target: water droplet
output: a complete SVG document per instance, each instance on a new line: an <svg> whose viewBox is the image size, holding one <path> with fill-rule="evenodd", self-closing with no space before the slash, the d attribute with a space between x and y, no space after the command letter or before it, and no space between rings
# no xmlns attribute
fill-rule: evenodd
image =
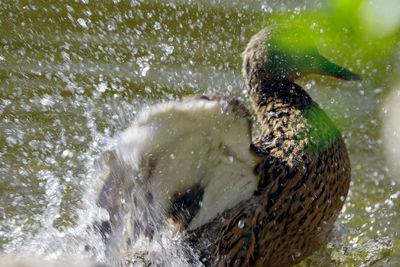
<svg viewBox="0 0 400 267"><path fill-rule="evenodd" d="M162 51L165 51L167 55L168 55L172 53L173 53L174 49L174 47L170 45L165 44L161 44L161 46L160 46Z"/></svg>
<svg viewBox="0 0 400 267"><path fill-rule="evenodd" d="M62 54L62 58L66 61L70 61L70 57L68 53L64 51L62 51L61 56Z"/></svg>
<svg viewBox="0 0 400 267"><path fill-rule="evenodd" d="M244 226L244 222L241 220L239 220L238 225L239 228L243 228Z"/></svg>
<svg viewBox="0 0 400 267"><path fill-rule="evenodd" d="M343 203L345 201L345 197L344 196L340 196L340 199Z"/></svg>
<svg viewBox="0 0 400 267"><path fill-rule="evenodd" d="M63 151L61 156L64 158L69 157L70 159L73 155L73 154L70 150L67 149Z"/></svg>
<svg viewBox="0 0 400 267"><path fill-rule="evenodd" d="M141 71L141 76L145 77L146 76L148 71L149 71L150 67L147 63L144 63L143 66L144 66L142 70Z"/></svg>
<svg viewBox="0 0 400 267"><path fill-rule="evenodd" d="M41 105L46 106L53 106L54 104L54 102L51 97L52 96L46 95L40 100Z"/></svg>
<svg viewBox="0 0 400 267"><path fill-rule="evenodd" d="M160 30L161 28L161 24L159 22L155 22L154 27L155 30Z"/></svg>
<svg viewBox="0 0 400 267"><path fill-rule="evenodd" d="M8 145L12 146L10 145L15 145L17 142L18 141L14 138L10 136L6 138L6 142L8 143Z"/></svg>
<svg viewBox="0 0 400 267"><path fill-rule="evenodd" d="M87 28L87 26L86 21L82 18L78 18L77 21L79 25L85 28Z"/></svg>
<svg viewBox="0 0 400 267"><path fill-rule="evenodd" d="M107 27L109 31L111 31L115 30L115 26L114 26L110 24L107 26Z"/></svg>
<svg viewBox="0 0 400 267"><path fill-rule="evenodd" d="M96 90L102 93L106 91L107 89L107 84L103 82L99 84L96 89L98 89Z"/></svg>
<svg viewBox="0 0 400 267"><path fill-rule="evenodd" d="M261 8L264 12L273 13L273 11L272 7L269 6L265 4L264 3L261 7Z"/></svg>
<svg viewBox="0 0 400 267"><path fill-rule="evenodd" d="M74 12L73 6L72 8L70 5L67 5L66 7L68 11L72 13L73 12Z"/></svg>
<svg viewBox="0 0 400 267"><path fill-rule="evenodd" d="M385 202L385 204L389 206L389 208L392 208L394 206L394 202L390 199L386 199Z"/></svg>

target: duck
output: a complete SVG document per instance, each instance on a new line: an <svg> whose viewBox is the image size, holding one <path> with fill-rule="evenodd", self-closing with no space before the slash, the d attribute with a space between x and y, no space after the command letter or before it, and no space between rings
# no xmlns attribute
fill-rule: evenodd
<svg viewBox="0 0 400 267"><path fill-rule="evenodd" d="M242 72L252 109L248 110L244 102L234 97L212 94L189 97L180 101L171 101L157 104L139 113L135 122L120 136L119 144L106 158L98 204L109 212L109 219L100 223L98 227L104 236L110 236L113 229L120 229L127 217L120 212L132 212L127 243L131 244L141 231L151 238L157 233L160 225L172 224L185 246L196 252L197 260L205 266L290 266L298 263L326 244L347 196L351 178L351 167L346 145L341 133L326 114L304 89L295 83L296 79L311 73L327 75L344 80L361 81L361 76L329 61L319 53L314 43L307 33L298 27L277 25L265 27L251 38L242 54L243 61ZM152 259L146 251L138 256L148 266ZM253 136L253 114L255 114L259 128L257 136ZM187 262L193 263L193 258Z"/></svg>
<svg viewBox="0 0 400 267"><path fill-rule="evenodd" d="M262 158L253 169L257 179L257 189L244 207L225 222L220 233L213 255L216 259L214 264L220 266L289 266L297 263L323 246L327 241L348 193L351 177L350 161L344 140L341 134L326 114L304 89L293 81L309 73L323 74L345 80L362 81L361 76L331 62L320 54L312 40L303 30L296 27L275 26L265 28L251 38L243 54L242 72L253 109L260 124L260 134L252 140L250 149Z"/></svg>

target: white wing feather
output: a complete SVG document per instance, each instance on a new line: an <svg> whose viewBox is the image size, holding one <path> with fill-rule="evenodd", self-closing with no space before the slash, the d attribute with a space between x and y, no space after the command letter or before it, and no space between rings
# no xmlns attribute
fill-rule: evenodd
<svg viewBox="0 0 400 267"><path fill-rule="evenodd" d="M176 193L182 193L196 185L200 185L204 190L201 208L191 222L188 229L195 229L210 221L222 212L251 197L256 187L256 179L252 171L256 160L249 150L251 139L249 128L251 123L248 117L235 112L233 107L225 99L211 100L194 98L181 101L168 102L155 105L141 111L136 120L130 127L121 134L119 143L116 149L116 154L121 164L129 166L134 170L146 171L145 183L157 204L167 211L171 208L171 200Z"/></svg>

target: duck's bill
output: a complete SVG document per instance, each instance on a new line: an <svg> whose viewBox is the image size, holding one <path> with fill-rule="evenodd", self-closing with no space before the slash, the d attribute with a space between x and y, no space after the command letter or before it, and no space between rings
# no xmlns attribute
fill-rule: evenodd
<svg viewBox="0 0 400 267"><path fill-rule="evenodd" d="M322 56L320 56L317 60L318 62L317 67L315 72L322 74L327 75L341 79L346 80L357 81L361 81L362 77L359 75L342 67L335 64L331 62L327 59Z"/></svg>

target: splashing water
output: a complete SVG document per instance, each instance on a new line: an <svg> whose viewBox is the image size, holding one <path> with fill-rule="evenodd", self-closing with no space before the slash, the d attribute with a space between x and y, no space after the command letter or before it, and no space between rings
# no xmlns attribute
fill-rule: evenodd
<svg viewBox="0 0 400 267"><path fill-rule="evenodd" d="M353 183L339 221L345 226L336 231L341 238L328 246L329 258L339 265L398 265L400 261L399 232L399 183L397 171L383 157L389 143L385 139L390 133L381 134L380 128L388 116L385 101L398 74L398 39L392 40L397 48L390 48L385 41L372 39L357 31L360 26L348 14L354 11L367 22L366 1L362 1L362 10L353 5L349 12L341 12L344 5L336 6L337 10L327 8L325 1L307 1L300 3L289 1L269 3L264 1L205 1L201 3L187 1L110 1L102 3L84 0L55 4L32 1L4 1L0 3L1 22L0 53L0 158L0 250L8 254L22 254L31 256L29 264L34 265L33 257L62 262L70 257L87 260L83 265L93 262L113 266L125 264L126 239L123 233L129 233L132 229L121 229L108 248L102 236L93 226L96 222L108 219L110 215L96 204L97 196L103 182L99 176L103 167L99 160L102 154L115 146L117 139L111 138L127 128L142 107L161 100L173 100L189 94L215 91L245 98L240 72L240 55L249 37L265 24L290 22L301 23L315 33L314 40L322 54L362 74L365 82L352 88L348 85L322 77L309 76L299 81L328 114L345 136L351 159ZM166 222L153 241L144 236L127 250L133 254L146 246L155 260L165 254L172 264L185 265L180 256L190 253ZM317 255L311 262L326 262L326 255ZM396 25L392 24L384 33L388 35ZM329 18L335 18L334 24L329 22ZM334 33L329 40L329 31Z"/></svg>

